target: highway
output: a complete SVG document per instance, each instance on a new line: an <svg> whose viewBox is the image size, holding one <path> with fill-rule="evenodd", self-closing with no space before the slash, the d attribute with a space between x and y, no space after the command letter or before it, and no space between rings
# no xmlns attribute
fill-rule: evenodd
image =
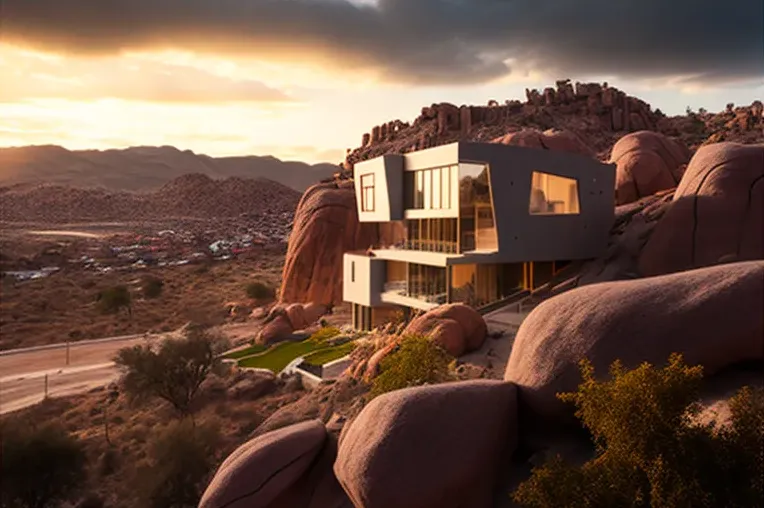
<svg viewBox="0 0 764 508"><path fill-rule="evenodd" d="M44 398L47 378L47 396L61 396L81 393L98 386L103 386L118 378L119 372L111 360L120 348L147 342L143 337L129 336L73 343L69 347L69 362L67 366L67 349L65 344L54 347L32 348L25 350L0 352L0 415L38 403Z"/></svg>

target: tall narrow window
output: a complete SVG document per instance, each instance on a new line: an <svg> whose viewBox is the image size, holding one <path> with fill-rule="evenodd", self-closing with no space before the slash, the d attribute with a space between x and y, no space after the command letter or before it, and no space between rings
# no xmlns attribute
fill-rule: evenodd
<svg viewBox="0 0 764 508"><path fill-rule="evenodd" d="M539 172L533 172L529 208L529 213L533 215L549 215L576 214L580 213L577 180L556 175Z"/></svg>
<svg viewBox="0 0 764 508"><path fill-rule="evenodd" d="M361 175L361 210L365 212L371 212L375 211L375 175L372 173Z"/></svg>
<svg viewBox="0 0 764 508"><path fill-rule="evenodd" d="M355 283L355 261L351 261L351 282Z"/></svg>
<svg viewBox="0 0 764 508"><path fill-rule="evenodd" d="M441 168L435 168L432 172L432 187L433 191L432 202L432 209L440 209L442 200L441 197L442 192L441 183Z"/></svg>
<svg viewBox="0 0 764 508"><path fill-rule="evenodd" d="M424 178L424 198L423 209L432 209L432 170L423 170Z"/></svg>

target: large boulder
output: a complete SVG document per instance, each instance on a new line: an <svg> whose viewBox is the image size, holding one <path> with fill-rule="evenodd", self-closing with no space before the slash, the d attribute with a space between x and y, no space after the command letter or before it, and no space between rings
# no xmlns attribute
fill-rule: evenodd
<svg viewBox="0 0 764 508"><path fill-rule="evenodd" d="M283 270L280 302L313 302L319 304L335 304L342 301L343 254L350 251L363 250L380 243L394 243L404 237L401 224L388 225L381 231L377 223L359 223L353 181L347 180L339 184L325 183L314 185L305 192L297 207Z"/></svg>
<svg viewBox="0 0 764 508"><path fill-rule="evenodd" d="M764 145L742 145L734 143L719 143L701 147L693 157L675 193L670 207L657 225L639 257L639 272L647 276L664 274L731 261L740 261L764 258L764 151Z"/></svg>
<svg viewBox="0 0 764 508"><path fill-rule="evenodd" d="M542 132L534 129L526 129L510 133L493 140L492 142L508 145L561 151L575 153L591 157L595 156L594 151L576 134L570 131L565 131L550 129Z"/></svg>
<svg viewBox="0 0 764 508"><path fill-rule="evenodd" d="M404 330L403 335L415 334L428 336L453 356L457 357L480 348L485 340L487 333L487 326L482 316L473 308L461 303L454 303L439 306L413 319Z"/></svg>
<svg viewBox="0 0 764 508"><path fill-rule="evenodd" d="M662 134L650 131L639 131L627 135L618 140L613 147L610 162L616 164L616 204L621 205L633 202L639 199L677 186L682 176L683 171L691 156L690 150L680 142L667 137Z"/></svg>
<svg viewBox="0 0 764 508"><path fill-rule="evenodd" d="M568 291L541 303L523 322L517 334L503 379L518 385L521 405L530 409L529 417L550 421L559 417L572 415L573 408L556 399L555 393L575 391L580 381L579 361L585 358L591 361L598 376L606 376L612 361L621 360L625 367L632 368L643 362L663 365L671 353L680 352L688 364L701 364L708 375L736 362L764 359L764 261L755 261L706 268L658 277L595 284Z"/></svg>
<svg viewBox="0 0 764 508"><path fill-rule="evenodd" d="M356 508L446 508L491 506L493 486L501 459L513 452L517 437L516 414L516 388L511 384L498 381L481 380L417 387L390 392L373 399L343 431L334 468L336 475Z"/></svg>
<svg viewBox="0 0 764 508"><path fill-rule="evenodd" d="M300 303L286 304L278 304L273 307L266 318L266 322L256 338L256 343L261 344L270 344L288 339L292 335L295 330L302 330L317 322L321 316L325 314L327 309L325 305L310 302L305 304Z"/></svg>
<svg viewBox="0 0 764 508"><path fill-rule="evenodd" d="M199 508L266 508L299 479L309 468L322 449L327 437L327 432L322 422L318 420L311 420L287 427L258 437L246 443L230 454L217 471L199 503Z"/></svg>

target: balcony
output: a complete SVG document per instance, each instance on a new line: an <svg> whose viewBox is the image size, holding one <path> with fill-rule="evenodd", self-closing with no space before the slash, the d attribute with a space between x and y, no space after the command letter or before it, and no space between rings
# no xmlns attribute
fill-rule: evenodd
<svg viewBox="0 0 764 508"><path fill-rule="evenodd" d="M403 281L394 281L385 283L383 287L384 294L395 295L403 297L415 299L435 306L447 303L447 293L443 292L434 294L425 294L413 295L409 293L407 283L404 279Z"/></svg>
<svg viewBox="0 0 764 508"><path fill-rule="evenodd" d="M430 240L405 240L394 245L388 248L403 250L413 250L427 252L432 252L448 254L457 254L458 248L457 242Z"/></svg>

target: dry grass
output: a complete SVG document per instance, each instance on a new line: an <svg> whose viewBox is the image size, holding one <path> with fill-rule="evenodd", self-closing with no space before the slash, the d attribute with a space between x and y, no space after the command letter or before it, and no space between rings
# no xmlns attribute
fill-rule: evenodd
<svg viewBox="0 0 764 508"><path fill-rule="evenodd" d="M279 286L283 259L282 254L265 251L254 258L216 262L209 265L191 265L102 274L76 269L64 270L47 278L17 283L6 278L2 282L0 305L0 349L24 347L60 342L148 332L171 331L191 320L212 325L222 324L231 320L225 307L226 302L248 302L245 291L246 283L261 280L274 287ZM120 284L127 285L131 290L133 301L132 318L124 311L114 314L103 314L96 305L96 297L99 291ZM146 275L151 275L164 281L162 293L158 298L144 300L140 294L140 279Z"/></svg>
<svg viewBox="0 0 764 508"><path fill-rule="evenodd" d="M109 406L104 417L107 389L97 389L83 395L48 400L38 405L3 417L27 418L37 422L59 421L84 443L88 459L88 481L81 495L97 495L105 501L105 506L116 508L141 508L141 502L135 494L140 487L139 470L148 464L150 441L175 420L175 415L168 405L155 401L140 404L132 403L123 394ZM201 395L195 421L197 426L213 425L220 429L221 445L217 449L214 461L217 465L237 447L249 439L249 435L264 421L276 411L301 399L306 392L286 390L282 384L270 395L255 399L248 397L232 397L227 390L243 377L242 372L223 378L209 379ZM104 421L105 416L109 422L109 434L111 445L106 440ZM208 474L214 474L214 467Z"/></svg>

